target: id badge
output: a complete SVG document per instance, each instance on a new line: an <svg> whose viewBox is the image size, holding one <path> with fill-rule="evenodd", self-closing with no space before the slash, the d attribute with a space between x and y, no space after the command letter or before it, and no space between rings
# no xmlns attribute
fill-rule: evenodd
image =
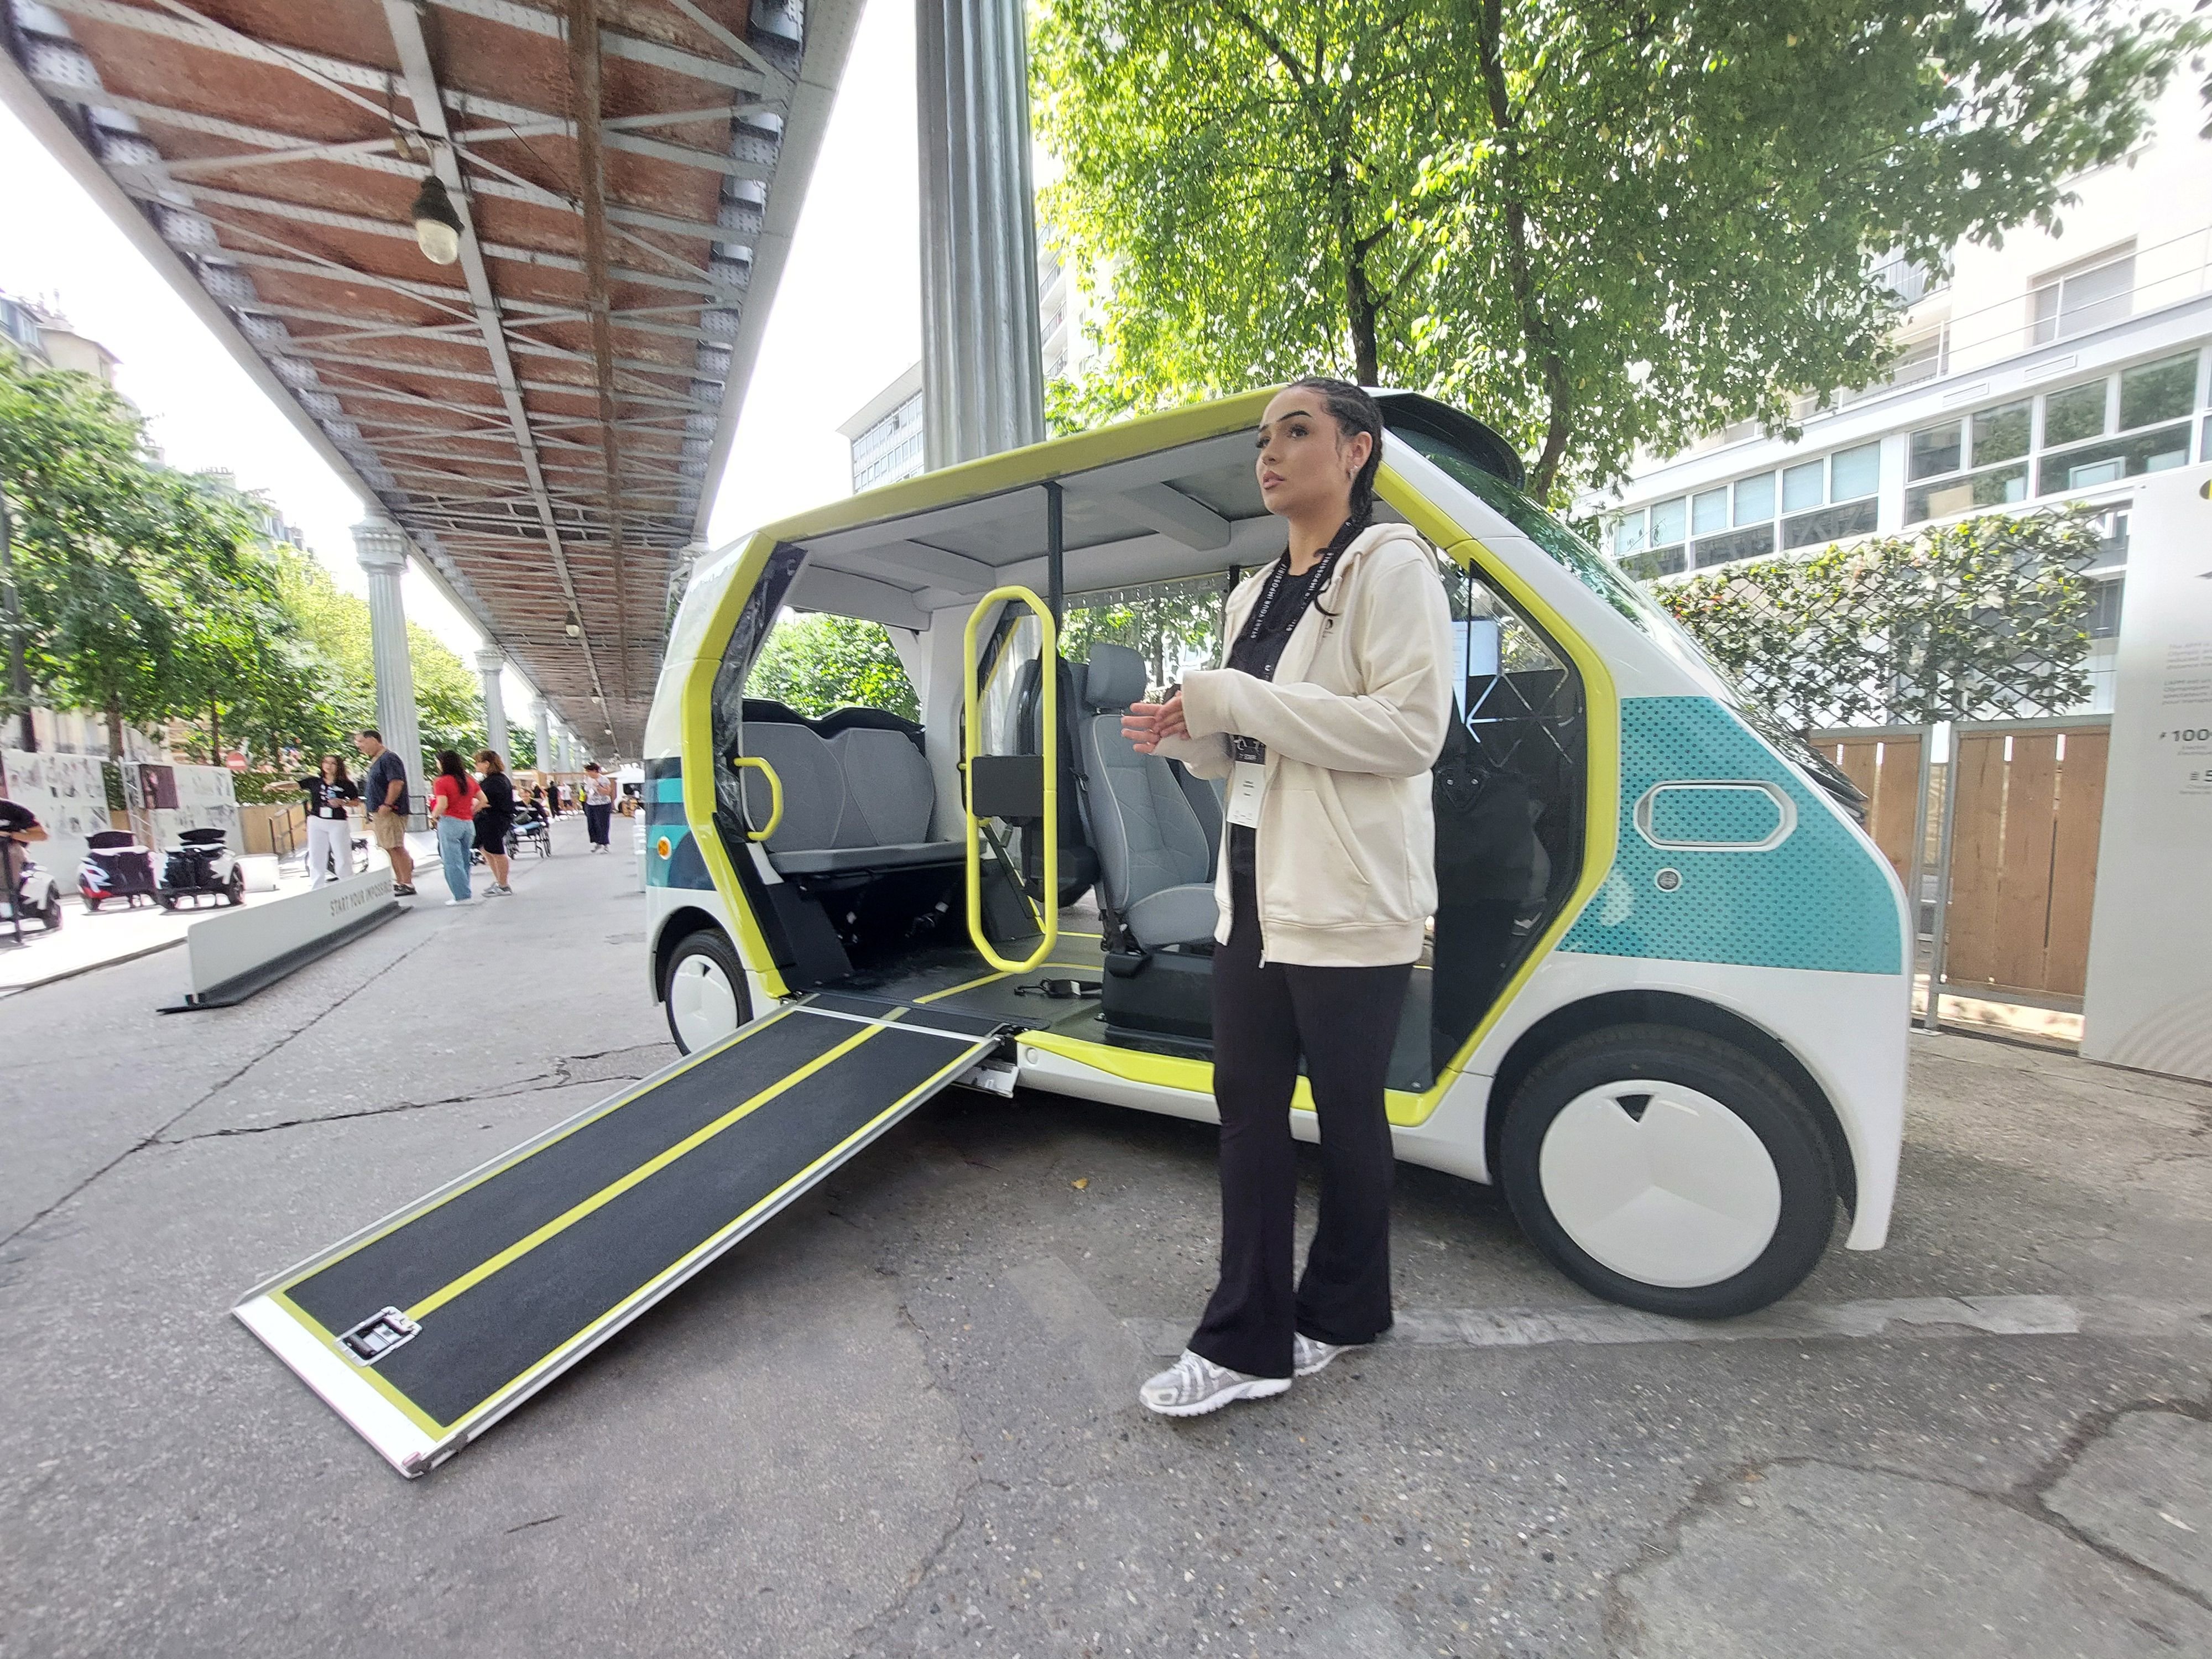
<svg viewBox="0 0 2212 1659"><path fill-rule="evenodd" d="M1255 829L1259 826L1261 804L1266 787L1265 763L1242 762L1236 763L1224 793L1224 817L1229 823Z"/></svg>

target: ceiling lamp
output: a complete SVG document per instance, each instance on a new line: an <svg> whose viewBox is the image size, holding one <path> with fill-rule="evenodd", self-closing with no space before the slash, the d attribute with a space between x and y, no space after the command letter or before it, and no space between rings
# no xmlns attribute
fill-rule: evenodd
<svg viewBox="0 0 2212 1659"><path fill-rule="evenodd" d="M434 173L424 177L410 212L418 244L422 254L436 265L452 264L459 256L462 224L442 181Z"/></svg>
<svg viewBox="0 0 2212 1659"><path fill-rule="evenodd" d="M563 625L563 632L567 637L573 640L580 638L582 632L580 622L575 613L570 612Z"/></svg>

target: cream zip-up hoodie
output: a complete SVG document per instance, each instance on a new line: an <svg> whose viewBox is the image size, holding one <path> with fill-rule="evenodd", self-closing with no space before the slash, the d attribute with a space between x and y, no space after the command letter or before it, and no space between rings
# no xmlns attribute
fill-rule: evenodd
<svg viewBox="0 0 2212 1659"><path fill-rule="evenodd" d="M1226 778L1233 769L1227 738L1242 734L1267 744L1266 785L1256 834L1256 890L1263 961L1315 966L1379 966L1415 962L1436 898L1431 769L1441 750L1452 708L1450 611L1429 545L1407 526L1389 522L1366 529L1346 547L1328 586L1294 627L1272 682L1226 668L1191 673L1182 685L1189 738L1164 741L1158 750L1204 778ZM1224 653L1241 632L1268 573L1263 566L1231 595L1224 623ZM1226 834L1217 879L1218 940L1226 943L1232 915Z"/></svg>

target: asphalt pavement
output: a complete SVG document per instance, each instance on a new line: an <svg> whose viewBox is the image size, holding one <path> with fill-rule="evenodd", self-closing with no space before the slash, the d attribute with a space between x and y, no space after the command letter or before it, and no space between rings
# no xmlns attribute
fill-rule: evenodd
<svg viewBox="0 0 2212 1659"><path fill-rule="evenodd" d="M672 1058L643 972L643 904L624 854L589 859L570 819L551 860L520 866L514 898L414 911L234 1010L161 1018L179 968L172 952L108 968L0 1000L0 1651L9 1655L997 1655L1500 1656L2173 1656L2212 1650L2212 1091L1969 1036L1915 1037L1903 1195L1887 1250L1832 1254L1796 1297L1749 1322L1681 1328L1595 1304L1546 1267L1486 1188L1402 1170L1394 1241L1400 1329L1275 1400L1181 1423L1151 1418L1133 1390L1180 1339L1211 1285L1216 1220L1210 1129L1044 1096L942 1097L445 1468L404 1482L227 1316L247 1286Z"/></svg>

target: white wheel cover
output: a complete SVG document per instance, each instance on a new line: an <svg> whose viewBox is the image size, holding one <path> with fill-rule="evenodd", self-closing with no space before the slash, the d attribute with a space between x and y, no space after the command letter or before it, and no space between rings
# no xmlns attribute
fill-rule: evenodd
<svg viewBox="0 0 2212 1659"><path fill-rule="evenodd" d="M1782 1189L1771 1158L1754 1131L1719 1100L1677 1083L1654 1079L1626 1079L1588 1091L1570 1102L1551 1123L1540 1152L1539 1171L1544 1196L1555 1218L1578 1246L1608 1269L1654 1287L1686 1288L1716 1284L1742 1272L1759 1257L1772 1237L1781 1213Z"/></svg>
<svg viewBox="0 0 2212 1659"><path fill-rule="evenodd" d="M738 1024L737 994L724 968L710 956L696 952L680 959L671 975L668 1001L672 1021L686 1053L696 1053L734 1032Z"/></svg>

